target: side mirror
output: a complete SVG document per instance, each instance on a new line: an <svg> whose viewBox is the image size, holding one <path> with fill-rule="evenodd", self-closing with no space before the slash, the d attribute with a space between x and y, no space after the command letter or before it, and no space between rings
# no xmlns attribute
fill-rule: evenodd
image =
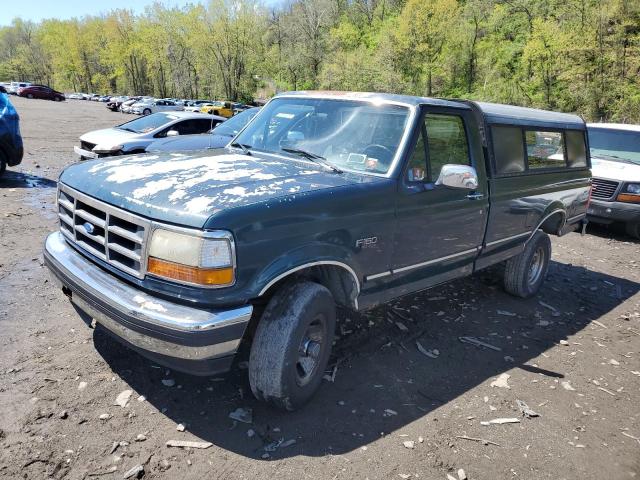
<svg viewBox="0 0 640 480"><path fill-rule="evenodd" d="M478 176L475 168L466 165L444 164L435 185L444 185L448 187L472 190L476 190L478 187Z"/></svg>
<svg viewBox="0 0 640 480"><path fill-rule="evenodd" d="M179 132L175 130L169 130L166 134L167 137L179 136Z"/></svg>

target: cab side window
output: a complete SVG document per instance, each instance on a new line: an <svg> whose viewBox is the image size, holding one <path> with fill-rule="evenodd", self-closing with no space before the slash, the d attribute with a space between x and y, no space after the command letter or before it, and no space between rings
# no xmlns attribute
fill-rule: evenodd
<svg viewBox="0 0 640 480"><path fill-rule="evenodd" d="M435 182L439 177L442 167L446 164L471 165L470 160L466 133L462 117L455 115L430 113L425 115L417 142L410 161L407 175L408 181L422 181Z"/></svg>
<svg viewBox="0 0 640 480"><path fill-rule="evenodd" d="M430 168L430 181L435 182L438 178L442 167L446 164L470 165L467 137L462 117L456 115L436 114L427 114L425 120Z"/></svg>

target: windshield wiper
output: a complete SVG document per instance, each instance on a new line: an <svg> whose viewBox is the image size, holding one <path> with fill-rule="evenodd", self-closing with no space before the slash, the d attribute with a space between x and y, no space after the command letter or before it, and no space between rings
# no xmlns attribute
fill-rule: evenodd
<svg viewBox="0 0 640 480"><path fill-rule="evenodd" d="M332 170L336 173L343 173L343 171L330 163L323 157L314 153L302 149L286 147L282 147L281 150L290 153L299 155L305 158L321 165Z"/></svg>
<svg viewBox="0 0 640 480"><path fill-rule="evenodd" d="M252 154L249 149L253 147L252 146L244 144L237 142L235 142L230 144L231 147L238 148L242 150L245 155L251 156Z"/></svg>

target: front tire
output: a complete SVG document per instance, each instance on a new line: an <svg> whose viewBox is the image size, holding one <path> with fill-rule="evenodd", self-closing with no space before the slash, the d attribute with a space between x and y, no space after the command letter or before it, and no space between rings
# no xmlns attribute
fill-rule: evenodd
<svg viewBox="0 0 640 480"><path fill-rule="evenodd" d="M508 260L505 265L504 278L504 287L506 292L512 295L523 298L529 298L537 294L546 276L551 256L551 243L548 235L541 231L537 231L527 243L523 252Z"/></svg>
<svg viewBox="0 0 640 480"><path fill-rule="evenodd" d="M640 222L634 223L630 222L626 224L626 231L628 235L636 239L640 239Z"/></svg>
<svg viewBox="0 0 640 480"><path fill-rule="evenodd" d="M292 411L302 406L309 400L319 387L329 359L334 335L336 310L332 295L324 286L310 281L304 281L284 285L270 300L260 320L251 348L249 363L249 380L252 391L258 399L272 404L279 408Z"/></svg>
<svg viewBox="0 0 640 480"><path fill-rule="evenodd" d="M151 110L149 109L144 109L143 111L143 115L147 115L151 114Z"/></svg>
<svg viewBox="0 0 640 480"><path fill-rule="evenodd" d="M33 99L34 98L32 94L28 94L25 96L29 99Z"/></svg>

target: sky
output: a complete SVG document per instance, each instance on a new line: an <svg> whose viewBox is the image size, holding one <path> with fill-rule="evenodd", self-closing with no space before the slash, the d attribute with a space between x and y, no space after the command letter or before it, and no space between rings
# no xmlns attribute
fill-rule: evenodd
<svg viewBox="0 0 640 480"><path fill-rule="evenodd" d="M25 20L30 20L37 22L45 18L68 19L74 17L81 17L87 15L94 15L118 8L125 8L130 9L137 13L142 13L147 5L152 4L154 0L27 0L23 2L15 0L2 0L0 10L0 26L9 25L14 17L20 17ZM198 3L198 0L184 1L166 0L161 2L168 6L180 6L190 3ZM281 4L283 0L263 0L264 4L271 6Z"/></svg>

